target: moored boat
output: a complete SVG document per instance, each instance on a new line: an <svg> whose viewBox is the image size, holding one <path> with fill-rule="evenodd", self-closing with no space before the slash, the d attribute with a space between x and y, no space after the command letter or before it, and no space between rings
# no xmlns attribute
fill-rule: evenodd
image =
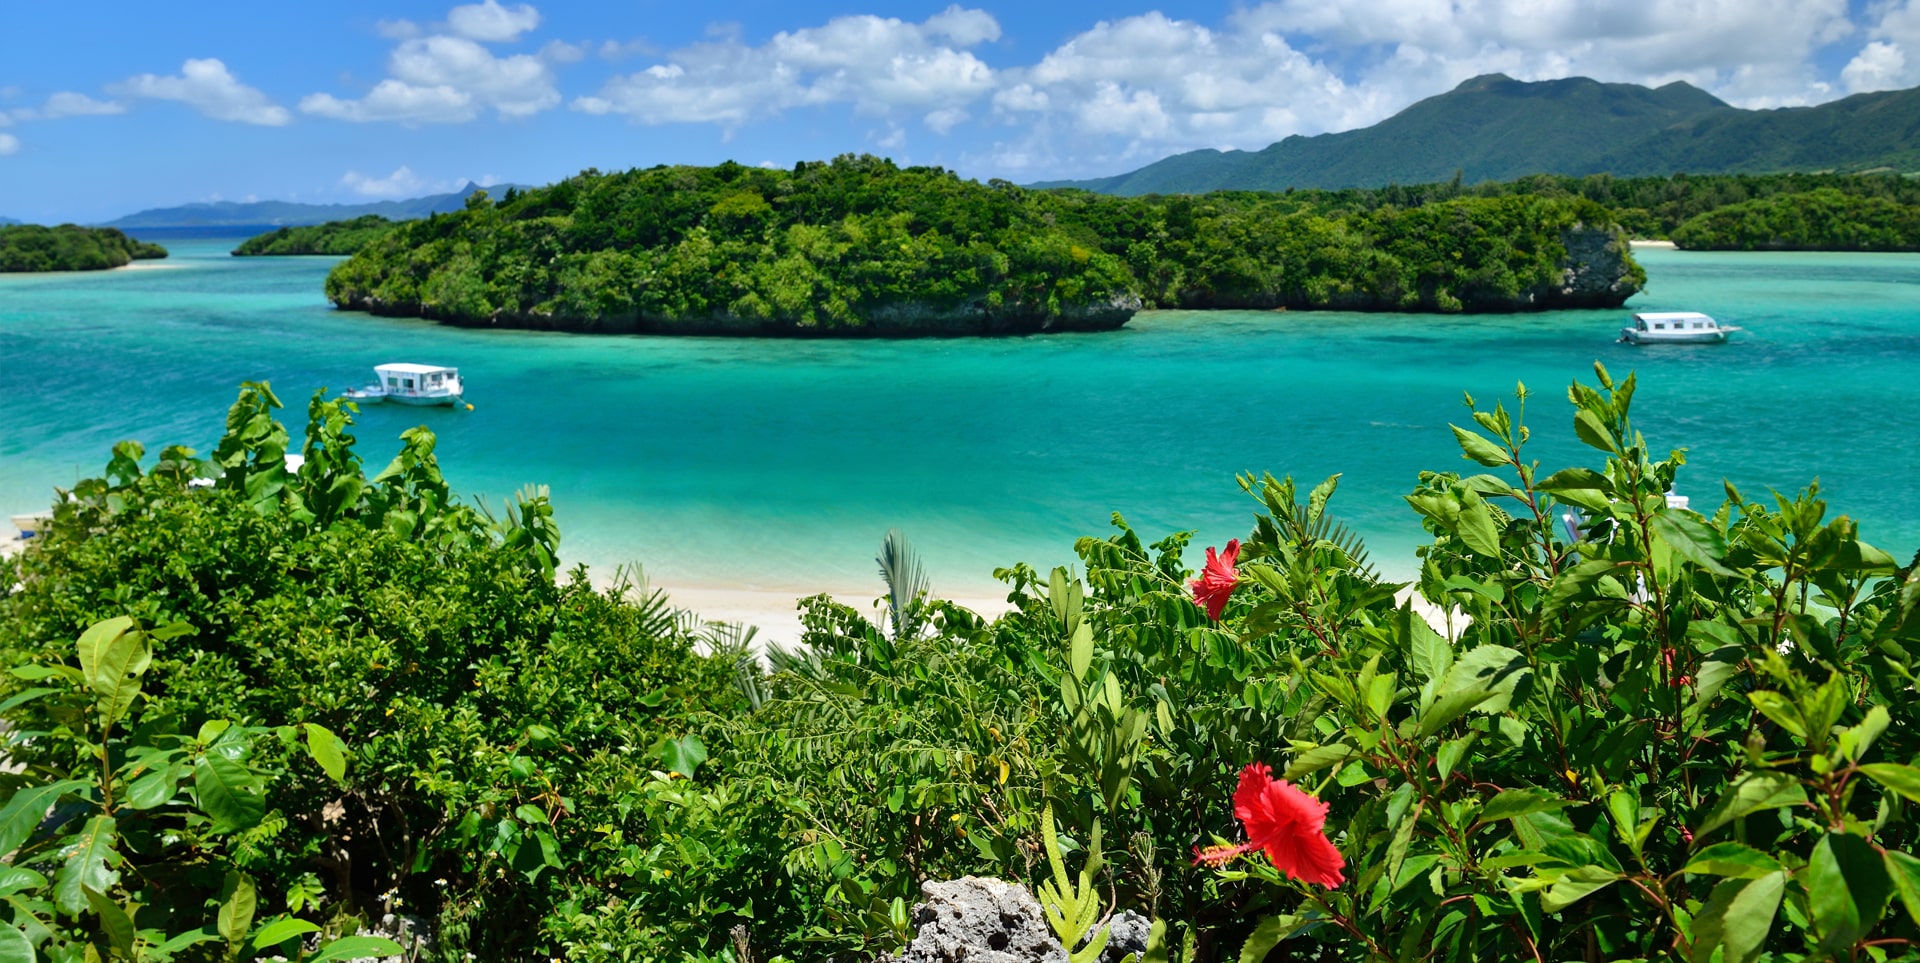
<svg viewBox="0 0 1920 963"><path fill-rule="evenodd" d="M1723 325L1710 316L1696 312L1646 312L1634 314L1632 323L1620 330L1620 341L1638 344L1661 343L1718 343L1726 341L1730 334L1741 329L1730 325Z"/></svg>
<svg viewBox="0 0 1920 963"><path fill-rule="evenodd" d="M376 382L368 386L343 392L344 397L359 402L370 403L390 400L397 403L422 406L454 406L461 402L465 386L456 368L410 363L392 363L375 366Z"/></svg>

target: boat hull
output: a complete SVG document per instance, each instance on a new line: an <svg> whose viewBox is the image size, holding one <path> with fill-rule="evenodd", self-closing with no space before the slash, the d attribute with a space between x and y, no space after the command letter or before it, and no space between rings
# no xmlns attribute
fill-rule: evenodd
<svg viewBox="0 0 1920 963"><path fill-rule="evenodd" d="M1668 332L1655 333L1643 332L1631 327L1621 329L1621 341L1637 344L1661 344L1665 343L1680 344L1721 343L1727 341L1727 332L1723 330Z"/></svg>
<svg viewBox="0 0 1920 963"><path fill-rule="evenodd" d="M439 395L435 396L423 395L399 395L390 393L384 396L386 401L405 405L418 406L456 406L461 400L461 395Z"/></svg>

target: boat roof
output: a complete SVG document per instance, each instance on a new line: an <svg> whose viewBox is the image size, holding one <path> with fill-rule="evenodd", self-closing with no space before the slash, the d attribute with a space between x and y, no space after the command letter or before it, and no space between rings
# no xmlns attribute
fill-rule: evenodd
<svg viewBox="0 0 1920 963"><path fill-rule="evenodd" d="M1710 316L1697 312L1645 312L1634 314L1635 318L1653 321L1693 320L1695 319L1713 320Z"/></svg>
<svg viewBox="0 0 1920 963"><path fill-rule="evenodd" d="M376 371L383 374L390 372L400 374L424 374L438 372L451 372L456 370L455 368L443 366L412 363L388 363L374 366Z"/></svg>

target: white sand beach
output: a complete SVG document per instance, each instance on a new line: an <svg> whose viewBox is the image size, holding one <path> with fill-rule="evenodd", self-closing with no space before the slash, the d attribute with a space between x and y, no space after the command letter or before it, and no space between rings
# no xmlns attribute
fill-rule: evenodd
<svg viewBox="0 0 1920 963"><path fill-rule="evenodd" d="M1629 245L1634 249L1677 249L1677 245L1673 241L1667 240L1639 239L1632 239Z"/></svg>
<svg viewBox="0 0 1920 963"><path fill-rule="evenodd" d="M797 602L802 598L817 594L821 590L780 590L703 586L674 586L661 584L652 586L664 590L674 607L692 612L704 621L734 623L757 627L755 638L758 643L791 646L799 641L802 631ZM834 599L855 609L870 620L880 624L886 617L884 607L874 605L881 593L877 589L865 591L827 591ZM939 592L935 594L989 619L1004 613L1011 607L1003 596L950 596Z"/></svg>

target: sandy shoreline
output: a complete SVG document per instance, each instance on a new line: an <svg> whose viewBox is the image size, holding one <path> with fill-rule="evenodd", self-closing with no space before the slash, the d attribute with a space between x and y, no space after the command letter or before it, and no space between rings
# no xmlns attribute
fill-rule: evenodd
<svg viewBox="0 0 1920 963"><path fill-rule="evenodd" d="M1629 242L1632 249L1677 249L1675 242L1668 240L1634 239Z"/></svg>

